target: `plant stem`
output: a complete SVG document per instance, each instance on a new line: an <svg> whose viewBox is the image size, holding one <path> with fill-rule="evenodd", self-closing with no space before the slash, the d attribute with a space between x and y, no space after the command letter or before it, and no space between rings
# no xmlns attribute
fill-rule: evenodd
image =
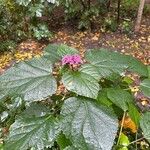
<svg viewBox="0 0 150 150"><path fill-rule="evenodd" d="M136 148L136 150L137 150L137 141L135 144ZM137 133L136 131L136 135L135 139L137 140Z"/></svg>
<svg viewBox="0 0 150 150"><path fill-rule="evenodd" d="M117 146L119 144L120 138L122 131L125 118L126 114L126 111L124 111L123 118L122 117L121 127L119 133L118 141L117 142Z"/></svg>
<svg viewBox="0 0 150 150"><path fill-rule="evenodd" d="M129 143L129 145L133 144L144 139L144 137L140 138L134 141Z"/></svg>

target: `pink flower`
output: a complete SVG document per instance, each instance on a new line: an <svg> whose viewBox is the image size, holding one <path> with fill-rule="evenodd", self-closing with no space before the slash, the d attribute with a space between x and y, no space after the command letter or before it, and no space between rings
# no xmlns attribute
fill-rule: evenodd
<svg viewBox="0 0 150 150"><path fill-rule="evenodd" d="M79 55L75 54L76 55L65 55L62 59L62 65L69 64L73 65L74 64L78 64L82 63L81 57Z"/></svg>
<svg viewBox="0 0 150 150"><path fill-rule="evenodd" d="M72 58L74 62L74 64L78 64L82 63L81 57L80 56L76 54L77 55L73 55Z"/></svg>

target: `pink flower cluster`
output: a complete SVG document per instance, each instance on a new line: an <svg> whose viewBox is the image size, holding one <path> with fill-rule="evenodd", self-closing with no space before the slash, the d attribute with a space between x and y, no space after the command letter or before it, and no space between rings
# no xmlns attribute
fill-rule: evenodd
<svg viewBox="0 0 150 150"><path fill-rule="evenodd" d="M62 59L62 65L69 64L73 65L74 64L78 64L82 63L81 57L79 55L75 54L76 55L65 55Z"/></svg>

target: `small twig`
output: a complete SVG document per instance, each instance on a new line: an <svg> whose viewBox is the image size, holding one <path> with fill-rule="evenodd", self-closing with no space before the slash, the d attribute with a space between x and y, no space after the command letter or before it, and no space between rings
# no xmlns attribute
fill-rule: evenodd
<svg viewBox="0 0 150 150"><path fill-rule="evenodd" d="M136 148L136 150L137 150L137 141L135 144ZM137 140L137 133L136 131L136 135L135 139Z"/></svg>
<svg viewBox="0 0 150 150"><path fill-rule="evenodd" d="M140 138L134 141L129 143L129 145L133 144L144 139L144 137Z"/></svg>
<svg viewBox="0 0 150 150"><path fill-rule="evenodd" d="M121 127L119 133L118 141L117 142L117 146L119 144L120 138L122 131L123 127L126 114L126 111L124 111L123 118L122 117Z"/></svg>

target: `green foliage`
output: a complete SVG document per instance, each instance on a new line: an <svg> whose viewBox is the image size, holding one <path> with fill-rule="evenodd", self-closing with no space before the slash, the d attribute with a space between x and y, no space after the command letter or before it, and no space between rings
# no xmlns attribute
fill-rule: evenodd
<svg viewBox="0 0 150 150"><path fill-rule="evenodd" d="M137 15L136 14L136 12L139 5L139 0L124 0L122 3L122 8L124 15L126 14L127 16L127 14L131 16ZM129 13L124 13L127 12Z"/></svg>
<svg viewBox="0 0 150 150"><path fill-rule="evenodd" d="M106 30L111 30L109 31L115 32L117 29L118 25L115 19L115 18L110 17L106 17L103 23L103 25Z"/></svg>
<svg viewBox="0 0 150 150"><path fill-rule="evenodd" d="M80 95L92 98L96 98L98 94L99 89L100 90L98 82L92 75L92 72L84 73L84 72L83 68L80 72L80 70L78 71L71 71L64 73L63 78L62 76L62 81L66 88L71 91L77 93L79 95Z"/></svg>
<svg viewBox="0 0 150 150"><path fill-rule="evenodd" d="M119 142L119 146L122 147L117 150L128 150L127 146L130 144L128 143L130 143L128 138L125 134L121 133L120 139Z"/></svg>
<svg viewBox="0 0 150 150"><path fill-rule="evenodd" d="M99 24L101 22L106 30L116 31L118 28L118 23L116 20L116 7L117 1L111 1L111 10L109 4L111 0L94 0L96 1L88 0L0 0L0 19L1 17L0 24L0 51L2 52L6 50L9 50L15 46L15 43L19 42L28 38L35 38L39 40L43 39L48 39L52 37L52 33L49 30L49 25L48 21L55 15L51 15L54 7L58 5L58 9L64 7L64 19L68 20L72 19L79 29L91 29L95 23ZM130 33L132 28L131 22L128 18L130 12L131 17L133 13L132 10L137 8L138 4L138 0L135 1L131 0L126 0L121 3L121 16L124 20L121 25L121 29L126 33ZM57 8L56 11L57 14Z"/></svg>
<svg viewBox="0 0 150 150"><path fill-rule="evenodd" d="M128 92L121 89L115 89L111 88L107 90L107 95L110 100L116 105L125 111L129 110L128 109L128 105L126 104L131 103L132 103L133 99L130 93L128 93Z"/></svg>
<svg viewBox="0 0 150 150"><path fill-rule="evenodd" d="M114 145L118 129L118 118L122 117L125 110L143 132L145 137L149 142L149 122L150 114L146 113L141 117L138 109L133 105L134 99L131 92L127 90L132 83L125 84L124 76L126 71L137 72L143 78L147 78L148 74L147 67L135 59L129 56L122 55L116 52L112 52L102 49L87 51L83 61L79 64L68 64L62 65L61 60L66 55L78 54L78 51L65 45L48 45L44 51L44 55L40 58L35 58L29 61L19 63L13 66L0 76L0 118L1 124L0 128L5 127L9 128L9 134L5 140L4 145L4 149L21 150L33 149L42 150L48 148L66 150L107 150L111 150ZM121 135L119 143L120 149L128 149L129 142L127 137L125 135ZM143 93L147 95L147 86L141 82ZM63 85L64 86L60 92L59 87ZM142 82L147 83L148 78ZM118 78L113 78L115 74Z"/></svg>
<svg viewBox="0 0 150 150"><path fill-rule="evenodd" d="M140 87L143 93L148 97L150 97L150 79L145 79L145 81L144 79L140 85Z"/></svg>
<svg viewBox="0 0 150 150"><path fill-rule="evenodd" d="M139 127L139 123L140 117L141 117L139 112L137 108L134 104L130 104L130 102L128 108L128 113L132 120L133 120L137 127Z"/></svg>
<svg viewBox="0 0 150 150"><path fill-rule="evenodd" d="M77 20L78 22L78 28L81 29L86 29L91 28L91 25L95 18L96 17L99 15L100 11L100 9L105 9L103 8L107 6L105 6L105 2L107 2L107 0L97 0L94 2L93 2L90 0L79 0L81 1L75 0L69 0L71 1L65 0L60 0L61 3L64 7L66 15L66 19L70 19L73 18ZM102 5L102 7L100 8L100 5Z"/></svg>
<svg viewBox="0 0 150 150"><path fill-rule="evenodd" d="M70 140L66 138L66 136L62 133L60 134L59 134L57 138L57 142L59 146L60 150L62 150L66 148L67 148L67 147L72 145Z"/></svg>
<svg viewBox="0 0 150 150"><path fill-rule="evenodd" d="M150 112L146 112L142 117L141 121L140 122L141 130L142 128L144 136L150 143Z"/></svg>
<svg viewBox="0 0 150 150"><path fill-rule="evenodd" d="M47 108L44 108L44 106L38 106L38 104L34 105L32 105L28 108L20 115L18 119L16 119L10 129L10 133L7 139L5 149L15 150L19 149L26 150L29 148L33 147L40 150L41 149L42 149L45 147L50 147L52 146L59 131L57 120L52 116L51 117L50 113Z"/></svg>
<svg viewBox="0 0 150 150"><path fill-rule="evenodd" d="M36 38L39 40L43 38L47 38L51 37L51 34L48 28L48 25L42 23L42 19L41 19L43 15L49 17L51 11L54 6L55 5L50 2L52 1L42 0L35 0L37 1L29 0L1 0L0 5L0 16L1 20L0 21L0 42L4 44L3 40L4 41L11 41L18 42L27 38L31 37ZM5 43L6 46L0 47L4 52L5 50L7 45Z"/></svg>
<svg viewBox="0 0 150 150"><path fill-rule="evenodd" d="M14 121L16 115L21 113L24 108L24 101L19 97L15 97L17 98L12 98L5 103L1 102L3 103L0 103L0 125L1 123L0 127L4 126L8 126L12 124Z"/></svg>
<svg viewBox="0 0 150 150"><path fill-rule="evenodd" d="M53 63L59 62L62 57L66 55L73 54L77 54L79 53L76 49L69 47L68 46L63 44L59 45L53 44L52 46L51 44L47 46L44 50L44 57L50 60L51 60L52 64Z"/></svg>
<svg viewBox="0 0 150 150"><path fill-rule="evenodd" d="M126 20L128 21L123 21L121 25L122 31L125 33L130 33L132 30L133 24L131 24L131 20Z"/></svg>
<svg viewBox="0 0 150 150"><path fill-rule="evenodd" d="M5 40L7 41L0 41L0 53L7 51L12 50L16 47L16 43L14 41L10 40Z"/></svg>
<svg viewBox="0 0 150 150"><path fill-rule="evenodd" d="M52 37L52 35L50 31L49 31L47 26L43 24L38 24L38 26L36 27L33 26L29 29L33 30L33 37L34 37L39 40L43 39L44 38L48 38Z"/></svg>
<svg viewBox="0 0 150 150"><path fill-rule="evenodd" d="M86 52L85 57L90 64L92 64L93 68L95 68L96 71L98 71L99 75L100 78L105 77L105 78L108 77L114 73L117 74L122 75L125 71L126 70L138 73L139 74L142 76L148 76L148 71L147 69L142 63L130 56L125 56L120 54L116 52L111 52L106 50L106 49L103 49L99 50L95 50L87 51L87 54Z"/></svg>

